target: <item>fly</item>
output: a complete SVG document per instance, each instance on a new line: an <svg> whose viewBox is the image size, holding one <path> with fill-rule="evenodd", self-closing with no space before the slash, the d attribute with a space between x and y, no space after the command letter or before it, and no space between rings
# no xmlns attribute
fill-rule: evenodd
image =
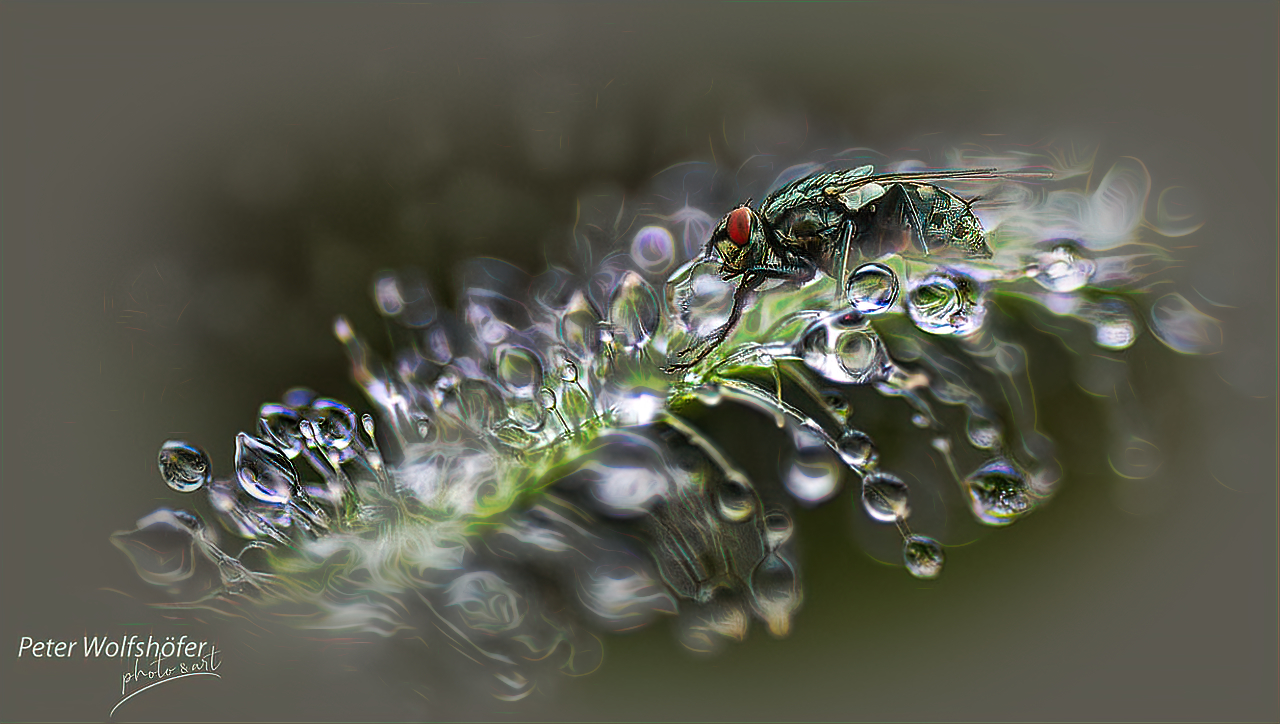
<svg viewBox="0 0 1280 724"><path fill-rule="evenodd" d="M1050 178L1050 174L1039 172L1001 172L995 168L872 175L872 165L852 169L814 174L797 180L770 194L755 210L749 201L731 210L714 229L704 254L709 259L714 251L721 261L721 275L724 280L739 279L729 317L723 325L677 354L682 359L666 369L673 373L693 367L724 341L740 319L750 294L768 279L805 282L820 271L838 280L845 279L858 261L897 253L922 256L947 255L980 260L993 256L982 226L971 207L978 198L966 200L932 182L946 180L992 179L1009 177Z"/></svg>

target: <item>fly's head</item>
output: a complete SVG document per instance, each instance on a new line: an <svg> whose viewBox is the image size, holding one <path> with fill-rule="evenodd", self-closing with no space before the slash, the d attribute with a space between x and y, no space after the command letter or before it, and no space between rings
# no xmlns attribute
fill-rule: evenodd
<svg viewBox="0 0 1280 724"><path fill-rule="evenodd" d="M732 210L721 220L712 233L710 244L716 251L720 259L724 276L730 276L741 274L751 269L762 256L767 244L764 222L757 212L749 206L749 202Z"/></svg>

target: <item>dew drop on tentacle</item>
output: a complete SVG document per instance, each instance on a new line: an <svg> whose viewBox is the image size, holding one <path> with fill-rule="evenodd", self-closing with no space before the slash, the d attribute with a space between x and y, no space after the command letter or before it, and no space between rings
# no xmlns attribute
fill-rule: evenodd
<svg viewBox="0 0 1280 724"><path fill-rule="evenodd" d="M542 365L536 353L522 347L511 345L505 345L497 349L495 367L498 380L510 395L522 399L533 399L543 384L543 372Z"/></svg>
<svg viewBox="0 0 1280 724"><path fill-rule="evenodd" d="M726 322L731 314L737 283L723 280L719 263L698 258L687 263L673 274L667 285L667 298L668 312L686 333L696 338L706 337Z"/></svg>
<svg viewBox="0 0 1280 724"><path fill-rule="evenodd" d="M278 449L271 445L244 433L238 433L236 441L235 466L237 479L242 489L255 499L272 504L283 504L289 502L298 483L298 477L287 457Z"/></svg>
<svg viewBox="0 0 1280 724"><path fill-rule="evenodd" d="M336 453L339 462L345 462L359 455L363 449L356 436L356 416L353 410L343 403L329 398L320 398L313 402L309 417L316 441L327 453Z"/></svg>
<svg viewBox="0 0 1280 724"><path fill-rule="evenodd" d="M911 575L919 579L928 580L935 579L942 573L944 562L944 554L941 545L933 539L922 535L908 535L904 541L903 552L904 563Z"/></svg>
<svg viewBox="0 0 1280 724"><path fill-rule="evenodd" d="M158 466L162 476L167 485L174 490L185 493L196 491L212 479L211 466L207 454L200 448L183 441L171 440L163 444L158 455Z"/></svg>
<svg viewBox="0 0 1280 724"><path fill-rule="evenodd" d="M909 491L906 483L897 476L881 472L867 474L863 479L861 498L862 505L867 514L876 521L890 523L906 518L909 514Z"/></svg>
<svg viewBox="0 0 1280 724"><path fill-rule="evenodd" d="M1037 501L1037 494L1030 489L1027 474L1006 458L996 457L984 464L964 479L962 485L967 494L972 512L979 521L989 526L1002 526L1012 523L1033 509Z"/></svg>
<svg viewBox="0 0 1280 724"><path fill-rule="evenodd" d="M1066 293L1075 291L1087 286L1097 270L1097 264L1076 245L1068 241L1054 242L1051 249L1038 255L1033 263L1027 267L1026 274L1047 290L1057 293Z"/></svg>
<svg viewBox="0 0 1280 724"><path fill-rule="evenodd" d="M875 315L890 311L897 302L900 285L897 275L886 265L874 262L861 265L850 274L846 286L846 299L856 312L866 315Z"/></svg>
<svg viewBox="0 0 1280 724"><path fill-rule="evenodd" d="M838 312L821 318L810 325L795 346L794 354L802 359L810 368L830 381L846 384L865 384L885 379L891 370L892 364L879 336L864 317L854 312Z"/></svg>
<svg viewBox="0 0 1280 724"><path fill-rule="evenodd" d="M960 336L973 334L981 328L986 314L984 291L980 284L969 276L955 272L936 272L926 276L911 287L907 300L908 313L917 327L930 334Z"/></svg>
<svg viewBox="0 0 1280 724"><path fill-rule="evenodd" d="M878 463L878 452L872 439L865 432L850 428L845 430L837 441L837 448L840 458L853 470L861 474L874 469Z"/></svg>
<svg viewBox="0 0 1280 724"><path fill-rule="evenodd" d="M611 298L609 308L609 322L613 332L615 345L629 352L635 352L647 345L658 326L660 311L657 295L652 286L634 271L627 271L622 276Z"/></svg>

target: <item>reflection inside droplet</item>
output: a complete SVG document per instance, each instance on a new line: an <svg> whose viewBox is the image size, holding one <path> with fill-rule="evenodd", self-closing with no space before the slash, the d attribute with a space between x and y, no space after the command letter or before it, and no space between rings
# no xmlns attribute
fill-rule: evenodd
<svg viewBox="0 0 1280 724"><path fill-rule="evenodd" d="M199 489L211 479L211 468L207 454L199 448L183 441L171 440L163 443L158 456L158 464L162 477L170 488L180 492L192 492Z"/></svg>
<svg viewBox="0 0 1280 724"><path fill-rule="evenodd" d="M897 300L899 289L899 282L895 273L886 265L878 263L866 263L854 270L849 276L846 287L846 298L855 311L865 315L872 315L882 313L891 309Z"/></svg>

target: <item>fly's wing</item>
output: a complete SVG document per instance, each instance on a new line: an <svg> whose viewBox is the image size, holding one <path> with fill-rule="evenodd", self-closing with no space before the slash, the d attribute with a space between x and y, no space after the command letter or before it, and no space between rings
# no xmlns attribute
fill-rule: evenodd
<svg viewBox="0 0 1280 724"><path fill-rule="evenodd" d="M817 174L799 179L769 195L761 204L760 213L765 219L776 219L788 210L801 205L816 205L830 203L830 190L849 190L859 185L860 179L869 178L875 167L868 165L857 168Z"/></svg>

